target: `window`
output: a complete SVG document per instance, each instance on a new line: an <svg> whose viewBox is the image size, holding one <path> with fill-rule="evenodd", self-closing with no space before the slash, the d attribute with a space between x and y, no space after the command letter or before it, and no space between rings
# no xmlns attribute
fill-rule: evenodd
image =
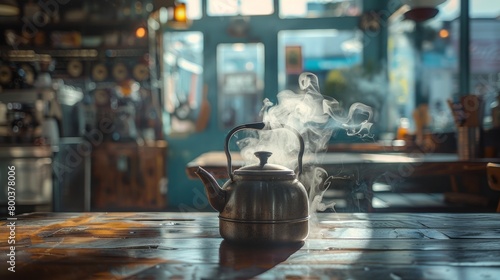
<svg viewBox="0 0 500 280"><path fill-rule="evenodd" d="M202 10L201 1L203 0L181 0L183 1L178 1L178 2L187 4L186 5L186 9L187 17L189 20L198 20L202 18Z"/></svg>
<svg viewBox="0 0 500 280"><path fill-rule="evenodd" d="M420 23L401 18L393 18L389 25L388 50L388 69L390 88L390 93L394 98L394 105L388 107L393 118L388 119L388 125L389 131L395 131L400 118L409 119L414 131L414 110L423 104L427 104L427 109L432 121L426 126L434 132L448 132L454 130L454 123L447 104L447 100L452 98L460 92L459 85L459 73L460 9L459 0L450 0L438 6L439 11L436 17Z"/></svg>
<svg viewBox="0 0 500 280"><path fill-rule="evenodd" d="M259 113L262 106L262 93L264 86L264 45L261 43L237 43L235 44L219 44L217 47L217 66L218 88L218 117L220 127L224 129L233 127L240 124L258 121Z"/></svg>
<svg viewBox="0 0 500 280"><path fill-rule="evenodd" d="M491 126L490 108L496 103L496 97L500 89L500 8L500 1L469 0L469 39L468 43L469 57L468 68L462 71L468 71L469 79L468 89L461 83L459 69L461 41L461 21L460 0L449 0L438 6L439 12L436 17L418 25L408 21L393 22L389 24L388 59L389 74L391 91L397 98L397 108L396 115L413 121L412 111L422 103L428 104L428 109L432 120L429 127L432 132L449 132L454 130L455 126L447 104L447 99L457 99L460 95L471 94L481 95L485 102L483 126L487 128Z"/></svg>
<svg viewBox="0 0 500 280"><path fill-rule="evenodd" d="M195 128L195 123L198 117L199 111L203 96L202 94L203 72L203 34L200 32L191 31L189 32L166 32L164 36L164 42L165 50L163 56L163 81L164 95L163 97L165 109L170 115L170 133L174 134L194 132Z"/></svg>
<svg viewBox="0 0 500 280"><path fill-rule="evenodd" d="M256 15L271 15L274 11L274 0L207 0L207 14L210 16L230 16L241 15L245 16Z"/></svg>
<svg viewBox="0 0 500 280"><path fill-rule="evenodd" d="M328 92L328 77L333 72L331 71L349 69L362 64L362 36L361 32L354 30L317 29L315 30L286 30L278 32L278 52L279 90L290 89L296 91L298 86L297 81L299 75L303 72L311 72L315 74L325 87L322 93L324 95L335 94L332 92Z"/></svg>
<svg viewBox="0 0 500 280"><path fill-rule="evenodd" d="M280 18L307 18L330 17L353 16L360 16L362 9L362 0L280 0L279 4L280 14Z"/></svg>
<svg viewBox="0 0 500 280"><path fill-rule="evenodd" d="M485 108L484 128L490 128L492 124L491 108L497 103L496 98L500 91L500 2L496 1L489 1L471 0L469 13L470 21L469 27L470 31L470 41L469 45L470 53L470 92L482 96L485 102Z"/></svg>

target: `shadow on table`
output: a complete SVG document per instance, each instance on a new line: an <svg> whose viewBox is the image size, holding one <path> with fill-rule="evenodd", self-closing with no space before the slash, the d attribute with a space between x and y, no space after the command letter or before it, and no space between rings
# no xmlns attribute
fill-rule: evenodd
<svg viewBox="0 0 500 280"><path fill-rule="evenodd" d="M304 244L304 242L281 245L266 245L261 246L234 244L224 240L220 243L219 252L219 266L213 279L250 279L259 275L273 268L279 264L285 261L293 254L302 248Z"/></svg>

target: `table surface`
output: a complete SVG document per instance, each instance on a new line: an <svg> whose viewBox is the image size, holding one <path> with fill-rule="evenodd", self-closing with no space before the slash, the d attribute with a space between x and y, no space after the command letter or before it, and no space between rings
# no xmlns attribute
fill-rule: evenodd
<svg viewBox="0 0 500 280"><path fill-rule="evenodd" d="M217 213L32 213L18 216L15 222L15 273L8 271L6 266L8 254L12 248L3 241L0 246L1 279L234 279L460 279L500 279L500 215L493 213L446 214L442 213L327 213L319 214L312 219L309 237L302 243L279 247L247 247L226 243L219 235ZM7 224L13 221L3 220L0 230L0 238L5 241L12 234Z"/></svg>

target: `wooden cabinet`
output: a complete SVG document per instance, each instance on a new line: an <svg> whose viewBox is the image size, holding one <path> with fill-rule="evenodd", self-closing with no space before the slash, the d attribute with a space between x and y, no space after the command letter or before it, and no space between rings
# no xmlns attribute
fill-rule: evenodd
<svg viewBox="0 0 500 280"><path fill-rule="evenodd" d="M167 145L165 141L156 141L141 145L134 143L103 143L95 147L92 153L92 211L124 211L149 210L153 211L165 209L167 204L166 181L166 159Z"/></svg>

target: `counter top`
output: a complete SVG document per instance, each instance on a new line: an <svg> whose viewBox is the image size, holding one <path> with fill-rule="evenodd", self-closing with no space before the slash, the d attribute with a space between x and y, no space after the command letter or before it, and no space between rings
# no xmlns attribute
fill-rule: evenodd
<svg viewBox="0 0 500 280"><path fill-rule="evenodd" d="M402 213L321 213L312 219L309 237L302 243L278 247L247 247L227 243L219 236L217 213L173 213L34 213L17 216L17 220L3 220L0 229L0 238L5 241L11 236L15 236L15 245L9 245L5 242L0 245L1 279L213 279L444 279L497 279L500 274L500 215L495 213L457 214L433 213L406 214ZM9 255L12 250L11 246L15 246L15 272L9 271ZM16 228L8 225L13 222Z"/></svg>
<svg viewBox="0 0 500 280"><path fill-rule="evenodd" d="M420 176L443 175L449 175L458 174L462 172L479 171L485 172L487 162L498 162L500 159L485 158L481 158L470 160L460 160L456 154L425 153L366 153L329 152L312 159L304 158L304 165L314 161L314 164L325 168L328 173L336 174L341 170L345 170L350 167L364 170L364 176L372 178L391 172L401 173L401 170L406 171L411 168L411 173L404 177ZM226 157L223 151L213 151L202 154L188 163L186 167L186 171L189 178L197 179L195 172L199 165L213 174L217 178L228 178ZM233 168L240 168L244 163L239 153L234 152L232 155Z"/></svg>
<svg viewBox="0 0 500 280"><path fill-rule="evenodd" d="M365 183L367 190L361 189L359 193L363 199L354 203L362 203L362 208L373 212L372 198L374 193L373 188L374 182L381 182L396 188L398 183L412 179L419 180L427 178L449 178L450 188L446 194L445 200L456 204L463 203L474 205L479 201L481 205L488 205L490 198L481 194L483 187L480 183L486 178L486 166L488 162L499 162L499 158L481 158L466 160L460 160L456 154L442 153L405 153L397 152L393 153L347 152L328 152L313 158L304 157L304 167L310 164L323 168L327 174L332 175L337 179L346 182ZM229 178L226 157L223 151L212 151L202 154L186 164L186 171L188 178L199 180L195 173L200 165L217 179L227 180ZM233 170L245 165L240 153L232 152L232 160ZM430 187L428 184L422 187ZM439 184L438 188L443 187Z"/></svg>

